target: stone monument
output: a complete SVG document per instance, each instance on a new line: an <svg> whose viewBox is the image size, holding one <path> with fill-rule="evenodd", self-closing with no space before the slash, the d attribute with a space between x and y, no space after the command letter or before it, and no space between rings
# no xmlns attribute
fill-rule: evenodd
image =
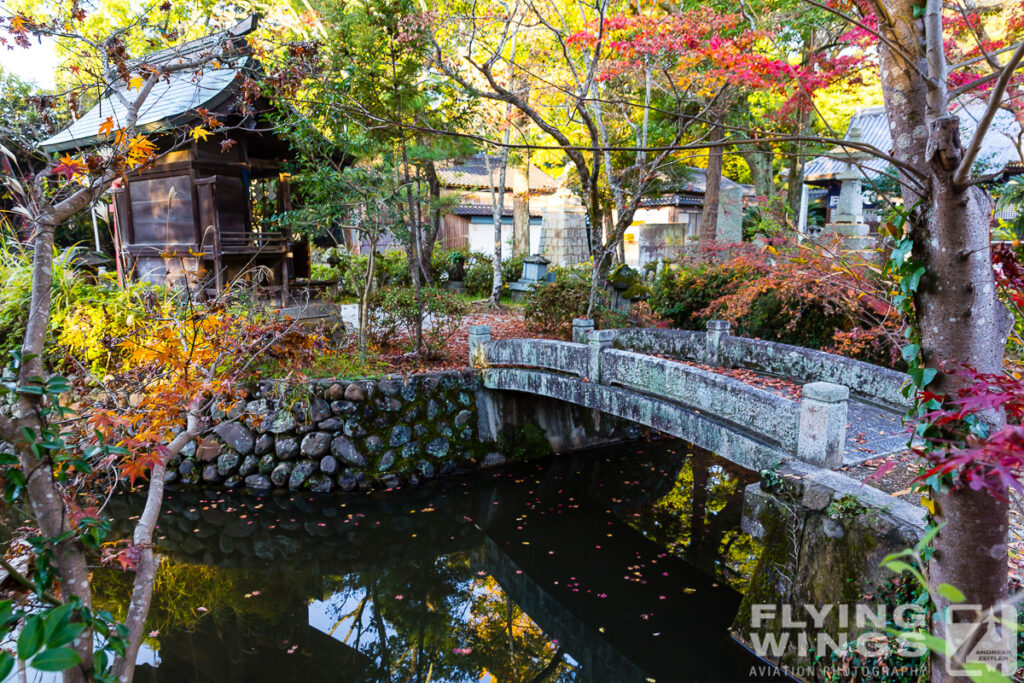
<svg viewBox="0 0 1024 683"><path fill-rule="evenodd" d="M849 250L866 250L875 246L875 239L869 236L869 226L864 222L863 211L862 182L863 176L856 164L872 157L868 153L850 149L846 149L831 156L844 160L843 169L836 177L842 182L837 206L830 223L826 224L824 233L831 233L843 236L843 242ZM855 127L850 130L849 142L859 142L862 138L861 128Z"/></svg>

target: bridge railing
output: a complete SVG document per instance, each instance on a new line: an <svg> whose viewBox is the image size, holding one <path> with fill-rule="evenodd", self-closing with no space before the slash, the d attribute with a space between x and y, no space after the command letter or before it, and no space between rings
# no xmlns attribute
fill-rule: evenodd
<svg viewBox="0 0 1024 683"><path fill-rule="evenodd" d="M470 329L469 341L471 362L477 367L512 367L544 370L575 377L593 387L599 385L624 389L678 405L720 423L727 424L754 438L774 444L778 449L808 462L834 468L841 465L845 442L848 391L845 387L823 382L804 384L802 399L796 401L717 373L656 356L613 348L613 343L620 340L618 331L591 331L586 333L586 343L520 339L491 341L489 326L475 326Z"/></svg>
<svg viewBox="0 0 1024 683"><path fill-rule="evenodd" d="M708 321L706 332L685 330L642 328L616 330L612 343L616 348L683 359L715 367L742 368L802 383L815 382L828 382L846 386L856 400L897 412L905 412L910 400L901 391L910 378L905 373L827 352L775 342L732 336L728 321ZM574 324L574 334L583 337L593 328L592 322L581 319Z"/></svg>
<svg viewBox="0 0 1024 683"><path fill-rule="evenodd" d="M749 385L733 378L657 357L611 348L601 353L601 383L621 387L674 402L702 412L717 419L734 424L777 443L781 449L795 454L797 450L800 415L800 407L798 402Z"/></svg>

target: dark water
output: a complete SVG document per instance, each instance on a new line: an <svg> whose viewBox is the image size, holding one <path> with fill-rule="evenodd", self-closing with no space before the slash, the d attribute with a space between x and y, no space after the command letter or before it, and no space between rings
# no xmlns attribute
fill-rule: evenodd
<svg viewBox="0 0 1024 683"><path fill-rule="evenodd" d="M727 631L758 550L738 529L743 489L751 474L677 441L661 441L511 467L503 471L438 482L416 490L346 497L224 495L220 493L179 492L169 495L160 528L163 559L149 623L151 632L136 681L594 681L746 681L755 659L729 638ZM105 572L96 579L97 601L111 609L124 602L129 580L124 574Z"/></svg>

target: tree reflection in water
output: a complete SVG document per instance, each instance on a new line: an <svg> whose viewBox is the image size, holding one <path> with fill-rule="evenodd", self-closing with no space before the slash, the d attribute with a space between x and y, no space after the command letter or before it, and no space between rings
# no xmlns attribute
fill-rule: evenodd
<svg viewBox="0 0 1024 683"><path fill-rule="evenodd" d="M741 588L757 557L757 548L738 530L743 488L752 475L678 441L666 440L519 466L468 478L436 482L416 490L350 497L268 496L182 491L169 496L161 523L162 563L155 592L147 644L159 663L138 669L139 681L319 681L520 681L706 680L749 665L749 659L726 633L740 596L727 583ZM97 578L97 604L121 613L131 577L108 570ZM114 503L116 517L127 518L137 502L126 496Z"/></svg>

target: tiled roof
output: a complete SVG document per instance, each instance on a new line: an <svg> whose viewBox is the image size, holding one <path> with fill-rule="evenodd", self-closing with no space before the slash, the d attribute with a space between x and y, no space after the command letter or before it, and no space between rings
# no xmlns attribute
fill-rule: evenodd
<svg viewBox="0 0 1024 683"><path fill-rule="evenodd" d="M1021 160L1014 141L1021 130L1010 111L1000 110L995 117L991 131L984 140L978 159L990 172L1001 169L1009 163ZM851 120L843 140L849 140L851 131L855 128L861 128L861 142L869 144L886 153L892 152L892 140L884 106L857 109ZM961 119L961 135L965 145L971 140L986 106L984 102L972 98L957 103L950 111ZM804 168L805 182L812 183L832 180L845 167L845 162L827 157L816 157ZM859 162L864 175L869 178L875 178L889 166L888 161L872 158ZM834 148L834 152L842 152L841 148Z"/></svg>
<svg viewBox="0 0 1024 683"><path fill-rule="evenodd" d="M489 188L497 185L500 175L500 157L490 155L491 173L488 177L487 162L483 154L477 154L461 162L445 162L438 165L437 172L442 184L449 187L476 188ZM529 171L529 186L531 191L545 191L552 192L558 189L558 183L549 175L531 163ZM519 168L509 165L506 174L506 189L512 189L522 177L522 172Z"/></svg>
<svg viewBox="0 0 1024 683"><path fill-rule="evenodd" d="M195 109L199 107L213 109L233 93L243 77L243 71L251 67L251 60L244 55L216 68L189 69L173 74L156 84L141 106L137 121L139 132L155 132L169 129L198 118ZM114 128L123 127L127 117L127 109L114 92L109 92L100 102L69 126L40 144L45 152L61 151L101 144L105 138L99 134L99 127L109 117L113 117ZM197 54L214 46L224 39L238 37L255 28L255 18L251 17L239 25L220 34L199 39L146 57L145 62L160 63ZM135 96L135 91L121 80L114 86L129 103Z"/></svg>

